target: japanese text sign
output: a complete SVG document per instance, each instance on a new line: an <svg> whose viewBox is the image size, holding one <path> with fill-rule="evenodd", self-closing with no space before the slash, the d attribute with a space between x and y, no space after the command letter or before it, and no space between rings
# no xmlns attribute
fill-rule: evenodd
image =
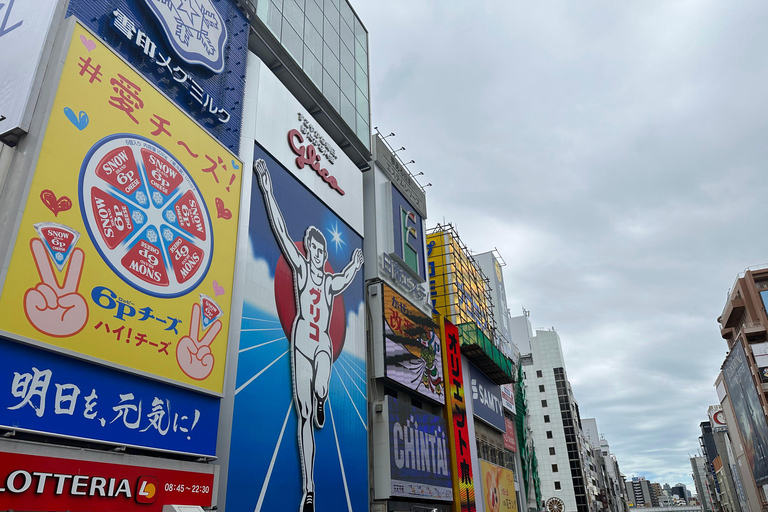
<svg viewBox="0 0 768 512"><path fill-rule="evenodd" d="M505 432L503 436L504 447L509 450L513 451L517 451L515 428L514 422L508 418L504 418L505 426Z"/></svg>
<svg viewBox="0 0 768 512"><path fill-rule="evenodd" d="M517 512L517 502L514 481L514 474L511 470L497 466L488 462L481 460L480 465L485 501L486 510L496 512Z"/></svg>
<svg viewBox="0 0 768 512"><path fill-rule="evenodd" d="M198 123L230 150L237 153L239 149L249 27L247 19L234 0L198 0L192 3L160 0L70 0L67 15L73 14L135 68L142 76L170 98Z"/></svg>
<svg viewBox="0 0 768 512"><path fill-rule="evenodd" d="M80 25L76 24L34 175L0 302L0 329L16 339L41 342L128 369L216 393L222 392L238 217L242 164Z"/></svg>
<svg viewBox="0 0 768 512"><path fill-rule="evenodd" d="M214 477L212 473L182 471L32 455L0 452L0 509L87 512L134 512L161 512L164 505L183 503L187 505L209 507L212 503Z"/></svg>
<svg viewBox="0 0 768 512"><path fill-rule="evenodd" d="M388 396L390 456L391 492L392 496L451 501L453 495L448 447L447 426L444 419L412 406L401 400Z"/></svg>
<svg viewBox="0 0 768 512"><path fill-rule="evenodd" d="M219 406L219 399L153 381L10 341L0 339L0 352L4 355L0 360L0 426L42 432L90 440L201 455L215 456Z"/></svg>
<svg viewBox="0 0 768 512"><path fill-rule="evenodd" d="M430 317L428 317L388 286L384 284L382 296L383 300L385 348L385 372L386 377L416 392L440 403L445 403L445 391L443 375L443 351L439 330Z"/></svg>
<svg viewBox="0 0 768 512"><path fill-rule="evenodd" d="M449 419L452 424L452 433L455 457L454 486L454 496L458 496L458 500L454 500L455 512L475 512L475 490L470 450L470 444L475 441L469 437L463 375L462 368L458 328L445 319L444 324L444 335L446 340L445 365L449 396L447 407Z"/></svg>

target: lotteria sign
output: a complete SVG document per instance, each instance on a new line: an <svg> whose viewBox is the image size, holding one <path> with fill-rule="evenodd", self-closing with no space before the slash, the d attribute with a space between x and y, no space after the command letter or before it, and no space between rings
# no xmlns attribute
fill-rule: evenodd
<svg viewBox="0 0 768 512"><path fill-rule="evenodd" d="M109 512L117 510L124 512L137 510L145 512L162 512L163 505L180 504L208 507L212 504L214 474L152 468L13 453L0 452L0 510L27 510Z"/></svg>

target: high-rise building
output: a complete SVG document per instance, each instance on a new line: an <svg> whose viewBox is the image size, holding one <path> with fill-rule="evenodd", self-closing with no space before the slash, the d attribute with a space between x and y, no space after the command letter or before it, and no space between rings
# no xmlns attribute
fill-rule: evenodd
<svg viewBox="0 0 768 512"><path fill-rule="evenodd" d="M714 504L715 500L711 491L711 486L707 480L708 470L708 464L705 456L697 456L690 459L692 468L692 472L694 483L699 501L702 507L703 512L715 512Z"/></svg>
<svg viewBox="0 0 768 512"><path fill-rule="evenodd" d="M655 493L651 487L650 482L643 477L633 477L631 480L626 482L626 485L628 500L631 504L630 506L639 507L652 507L655 499Z"/></svg>

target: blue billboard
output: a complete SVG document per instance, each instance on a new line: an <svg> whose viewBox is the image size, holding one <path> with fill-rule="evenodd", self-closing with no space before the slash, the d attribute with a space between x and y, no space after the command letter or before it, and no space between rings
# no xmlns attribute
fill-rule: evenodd
<svg viewBox="0 0 768 512"><path fill-rule="evenodd" d="M472 364L470 364L471 391L473 403L474 415L503 432L506 432L506 427L504 419L503 404L500 386L489 379L485 374Z"/></svg>
<svg viewBox="0 0 768 512"><path fill-rule="evenodd" d="M391 495L399 497L453 501L449 453L447 447L449 442L447 424L444 419L412 406L391 396L387 396L389 417L390 472L391 476Z"/></svg>
<svg viewBox="0 0 768 512"><path fill-rule="evenodd" d="M66 15L74 15L214 137L235 154L239 152L249 27L247 19L234 0L204 0L173 2L165 0L70 0ZM171 134L174 128L162 118L163 112L153 112L157 129L154 135ZM135 109L143 108L140 89L121 99Z"/></svg>
<svg viewBox="0 0 768 512"><path fill-rule="evenodd" d="M368 475L366 357L362 238L257 144L255 151L247 259L227 488L226 509L232 511L315 510L319 512L364 511L368 508Z"/></svg>
<svg viewBox="0 0 768 512"><path fill-rule="evenodd" d="M395 254L399 257L417 274L426 281L426 272L425 267L426 263L423 226L423 219L418 212L400 192L396 187L391 186Z"/></svg>
<svg viewBox="0 0 768 512"><path fill-rule="evenodd" d="M215 456L219 411L219 399L179 388L0 338L0 426L100 442L208 456Z"/></svg>

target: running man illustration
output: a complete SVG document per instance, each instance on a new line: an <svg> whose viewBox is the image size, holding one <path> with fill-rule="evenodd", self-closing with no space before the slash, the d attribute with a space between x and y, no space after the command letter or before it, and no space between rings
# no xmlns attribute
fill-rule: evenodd
<svg viewBox="0 0 768 512"><path fill-rule="evenodd" d="M303 480L303 498L298 512L314 512L315 495L314 476L315 448L314 426L323 428L325 421L325 404L328 397L332 360L332 343L329 333L334 297L341 294L351 283L363 264L363 255L360 249L355 250L349 263L340 273L329 273L324 270L328 256L326 238L316 226L309 226L304 233L303 243L307 256L303 255L289 236L285 221L274 196L270 174L264 160L258 158L253 165L265 203L271 228L285 259L292 270L296 305L297 309L290 337L293 393L298 419L298 441Z"/></svg>

